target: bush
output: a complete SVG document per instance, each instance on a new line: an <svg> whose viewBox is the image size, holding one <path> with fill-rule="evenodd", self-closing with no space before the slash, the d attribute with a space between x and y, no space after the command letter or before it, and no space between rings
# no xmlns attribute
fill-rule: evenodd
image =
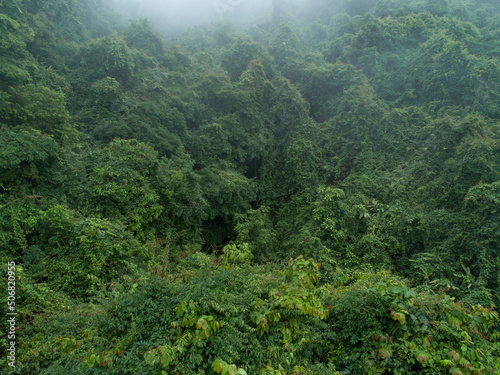
<svg viewBox="0 0 500 375"><path fill-rule="evenodd" d="M396 374L432 374L443 373L464 374L493 373L500 368L498 358L500 346L492 329L498 321L498 313L480 306L466 307L449 296L444 294L419 293L404 281L385 272L374 274L359 273L349 280L350 286L341 285L334 289L328 302L330 317L327 322L334 333L330 341L333 346L342 349L342 356L339 356L338 368L358 373L378 374L390 371Z"/></svg>
<svg viewBox="0 0 500 375"><path fill-rule="evenodd" d="M37 282L47 281L52 288L66 292L75 297L85 298L95 294L104 288L113 280L133 271L134 265L146 259L145 250L133 236L130 232L126 232L121 225L97 218L85 218L78 213L62 206L57 205L30 217L29 222L30 232L28 237L30 245L25 251L23 259L27 270Z"/></svg>

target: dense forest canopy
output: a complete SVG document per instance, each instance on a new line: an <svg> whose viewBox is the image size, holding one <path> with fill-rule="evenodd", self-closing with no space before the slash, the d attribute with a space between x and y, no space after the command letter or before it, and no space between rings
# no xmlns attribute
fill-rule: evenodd
<svg viewBox="0 0 500 375"><path fill-rule="evenodd" d="M173 20L157 23L162 15L128 21L103 0L10 0L0 2L0 254L2 274L11 274L8 264L15 261L15 361L8 358L11 341L4 334L0 339L0 367L11 374L268 374L497 374L500 369L500 206L500 3L496 0L275 0L267 2L215 1L208 24L193 17L193 26L170 10ZM7 317L9 306L7 276L0 311ZM135 1L126 1L120 10L131 17ZM244 23L246 12L265 17ZM2 333L10 331L7 319L1 320Z"/></svg>

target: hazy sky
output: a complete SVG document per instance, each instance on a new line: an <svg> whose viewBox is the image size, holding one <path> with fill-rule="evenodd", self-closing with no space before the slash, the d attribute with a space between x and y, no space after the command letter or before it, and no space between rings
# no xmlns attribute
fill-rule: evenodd
<svg viewBox="0 0 500 375"><path fill-rule="evenodd" d="M184 29L189 27L196 26L214 21L223 21L233 23L247 23L257 19L263 19L271 16L272 10L272 0L111 0L117 5L117 9L124 14L125 18L147 18L159 27L166 29L173 28L177 29L180 28Z"/></svg>

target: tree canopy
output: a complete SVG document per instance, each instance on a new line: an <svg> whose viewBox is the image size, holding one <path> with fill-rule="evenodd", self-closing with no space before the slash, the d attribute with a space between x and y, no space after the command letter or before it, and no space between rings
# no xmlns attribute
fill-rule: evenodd
<svg viewBox="0 0 500 375"><path fill-rule="evenodd" d="M500 323L497 311L500 301L500 4L492 0L404 0L273 1L273 14L259 24L240 29L215 22L174 35L161 35L149 20L124 21L100 0L0 0L0 268L6 276L8 262L16 263L16 368L3 355L0 367L13 374L295 374L492 374L500 372ZM8 296L3 292L0 310L7 316ZM0 347L3 354L12 344L3 336ZM0 325L5 333L10 329L5 318Z"/></svg>

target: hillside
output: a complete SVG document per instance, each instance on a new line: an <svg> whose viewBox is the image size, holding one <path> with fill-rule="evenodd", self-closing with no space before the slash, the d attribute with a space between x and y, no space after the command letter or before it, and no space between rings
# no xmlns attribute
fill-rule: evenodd
<svg viewBox="0 0 500 375"><path fill-rule="evenodd" d="M177 33L147 20L126 21L100 0L15 0L0 2L0 257L5 286L0 309L4 316L15 310L15 338L0 337L0 367L11 374L340 374L494 374L500 372L500 323L497 311L500 297L500 3L495 0L316 0L273 0L273 12L263 21L244 28L217 22ZM13 332L7 318L0 325L3 332Z"/></svg>

